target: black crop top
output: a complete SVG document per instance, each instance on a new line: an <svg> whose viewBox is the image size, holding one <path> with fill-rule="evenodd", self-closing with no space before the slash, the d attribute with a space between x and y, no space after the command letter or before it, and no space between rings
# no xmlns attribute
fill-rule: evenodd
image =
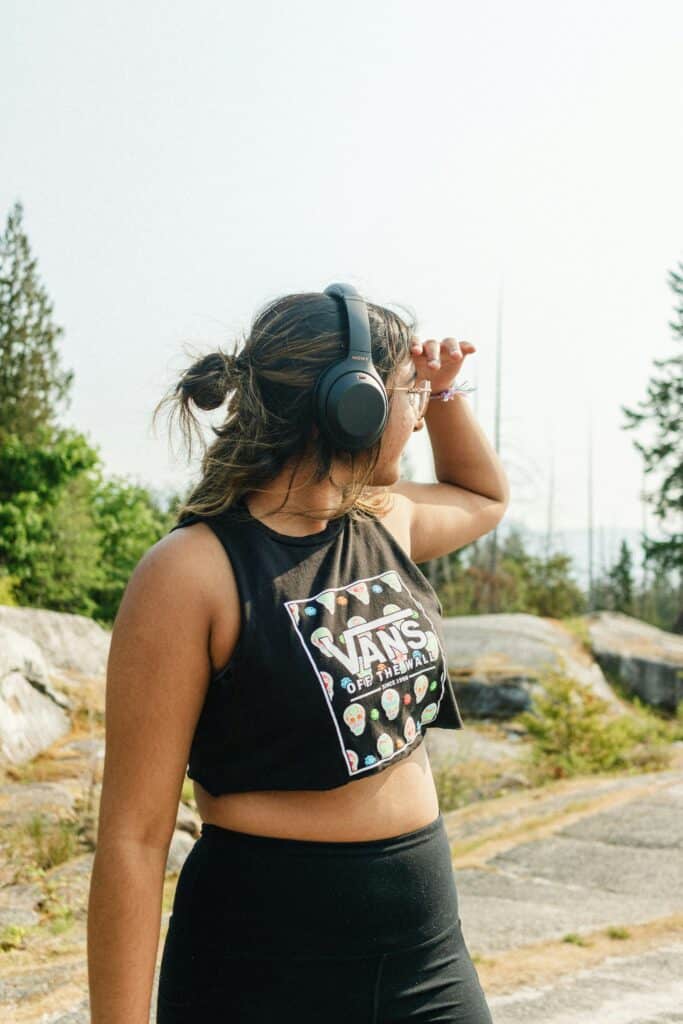
<svg viewBox="0 0 683 1024"><path fill-rule="evenodd" d="M204 520L227 551L240 595L242 623L238 640L229 663L212 675L192 741L187 774L213 795L258 790L326 790L378 772L410 754L422 741L428 725L457 730L464 727L447 670L441 622L442 606L431 584L379 519L354 520L348 515L330 520L322 532L295 537L278 533L249 513L243 499L238 506L247 520L235 520L230 509L213 516L189 515L172 530Z"/></svg>

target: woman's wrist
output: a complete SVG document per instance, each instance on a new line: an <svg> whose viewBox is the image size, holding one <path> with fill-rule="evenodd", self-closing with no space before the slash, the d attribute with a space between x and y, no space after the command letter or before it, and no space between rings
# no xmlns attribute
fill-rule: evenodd
<svg viewBox="0 0 683 1024"><path fill-rule="evenodd" d="M447 401L453 399L458 394L466 394L477 389L466 380L458 384L453 383L446 389L430 394L430 400L435 400Z"/></svg>

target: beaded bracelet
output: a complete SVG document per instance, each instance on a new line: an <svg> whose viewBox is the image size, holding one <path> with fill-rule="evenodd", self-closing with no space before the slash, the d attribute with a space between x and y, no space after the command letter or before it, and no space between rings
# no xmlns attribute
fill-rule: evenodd
<svg viewBox="0 0 683 1024"><path fill-rule="evenodd" d="M444 401L452 400L456 394L461 393L465 394L477 389L475 386L471 385L466 378L462 383L452 385L447 389L436 393L430 394L430 399L438 399Z"/></svg>

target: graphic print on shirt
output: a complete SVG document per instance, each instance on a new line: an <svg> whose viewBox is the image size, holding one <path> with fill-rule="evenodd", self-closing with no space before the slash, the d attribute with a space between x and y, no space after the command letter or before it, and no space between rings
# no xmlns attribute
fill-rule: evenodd
<svg viewBox="0 0 683 1024"><path fill-rule="evenodd" d="M423 726L435 720L445 690L446 662L436 631L422 603L416 599L398 571L390 570L337 588L327 589L305 599L285 601L285 606L320 683L340 741L343 757L351 777L373 768L379 761L387 762L416 741Z"/></svg>

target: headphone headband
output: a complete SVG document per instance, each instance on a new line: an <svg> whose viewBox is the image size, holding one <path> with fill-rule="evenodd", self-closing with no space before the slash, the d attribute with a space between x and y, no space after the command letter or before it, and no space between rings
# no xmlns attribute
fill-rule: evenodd
<svg viewBox="0 0 683 1024"><path fill-rule="evenodd" d="M381 437L388 417L388 399L384 385L372 361L371 336L367 305L353 285L334 282L326 288L324 293L338 300L345 311L348 337L347 353L323 370L316 382L313 397L314 418L320 430L337 449L355 451L369 448Z"/></svg>

